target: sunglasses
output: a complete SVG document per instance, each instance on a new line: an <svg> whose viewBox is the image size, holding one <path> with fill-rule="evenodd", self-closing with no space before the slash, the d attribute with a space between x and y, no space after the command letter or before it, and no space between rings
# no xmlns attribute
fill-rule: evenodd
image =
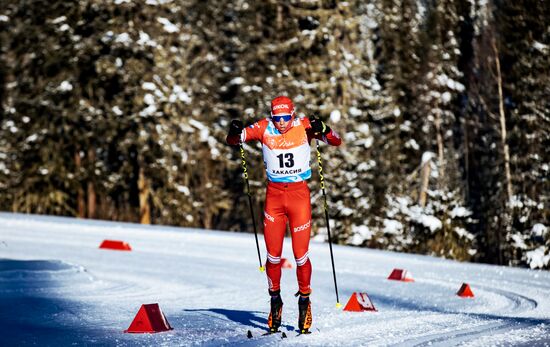
<svg viewBox="0 0 550 347"><path fill-rule="evenodd" d="M292 115L284 115L276 116L278 115L273 115L272 118L274 122L280 122L281 118L282 119L286 122L290 121L292 117Z"/></svg>

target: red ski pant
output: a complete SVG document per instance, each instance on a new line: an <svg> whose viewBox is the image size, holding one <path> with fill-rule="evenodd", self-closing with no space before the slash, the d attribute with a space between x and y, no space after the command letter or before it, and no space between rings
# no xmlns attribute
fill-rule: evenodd
<svg viewBox="0 0 550 347"><path fill-rule="evenodd" d="M296 271L299 289L300 293L311 293L310 285L312 268L308 255L311 226L311 213L310 192L306 182L283 183L268 182L264 214L264 235L267 251L266 271L270 291L280 290L281 268L281 257L284 237L289 222L293 252L297 267Z"/></svg>

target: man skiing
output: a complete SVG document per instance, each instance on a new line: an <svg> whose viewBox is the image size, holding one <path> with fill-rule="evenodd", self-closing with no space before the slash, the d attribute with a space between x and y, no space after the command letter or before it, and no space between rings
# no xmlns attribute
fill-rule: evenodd
<svg viewBox="0 0 550 347"><path fill-rule="evenodd" d="M310 285L312 266L308 256L311 226L311 210L310 193L306 180L311 177L310 158L310 143L312 139L317 139L334 146L340 146L341 140L337 133L318 118L297 118L292 100L285 96L278 96L271 101L271 117L260 120L245 128L240 120L232 120L226 142L231 145L257 140L262 143L263 157L268 181L266 195L264 214L264 238L267 250L266 271L271 299L271 308L268 320L269 332L277 332L281 324L283 303L280 293L281 265L281 257L284 237L288 221L292 240L292 246L297 268L298 291L299 319L298 325L301 333L308 333L312 323L311 304L309 297L311 290Z"/></svg>

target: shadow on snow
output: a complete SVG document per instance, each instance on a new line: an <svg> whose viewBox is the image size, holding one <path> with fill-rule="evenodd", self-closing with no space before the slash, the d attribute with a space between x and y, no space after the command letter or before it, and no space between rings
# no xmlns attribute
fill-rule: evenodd
<svg viewBox="0 0 550 347"><path fill-rule="evenodd" d="M77 274L81 271L73 266L62 262L42 260L24 261L5 259L0 259L0 339L3 346L18 346L35 345L58 346L87 343L98 345L104 345L112 343L112 339L108 338L101 327L87 327L80 318L84 316L85 306L59 297L59 292L55 289L66 285L65 281L72 279L77 281L81 280Z"/></svg>
<svg viewBox="0 0 550 347"><path fill-rule="evenodd" d="M266 331L268 331L267 319L268 313L255 311L232 310L217 308L210 308L208 309L187 309L183 312L190 312L202 314L210 318L216 318L223 321L219 323L230 321L248 327L260 329ZM287 330L295 330L294 326L288 324L284 324L281 326Z"/></svg>

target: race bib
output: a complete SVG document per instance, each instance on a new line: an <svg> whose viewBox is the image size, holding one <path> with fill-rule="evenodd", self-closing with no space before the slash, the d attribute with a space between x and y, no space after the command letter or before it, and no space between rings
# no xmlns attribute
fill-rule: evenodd
<svg viewBox="0 0 550 347"><path fill-rule="evenodd" d="M306 131L298 118L289 131L284 134L280 134L271 123L266 130L262 144L264 162L268 179L273 182L297 182L306 180L311 177L310 158L310 153L311 149L307 139Z"/></svg>

